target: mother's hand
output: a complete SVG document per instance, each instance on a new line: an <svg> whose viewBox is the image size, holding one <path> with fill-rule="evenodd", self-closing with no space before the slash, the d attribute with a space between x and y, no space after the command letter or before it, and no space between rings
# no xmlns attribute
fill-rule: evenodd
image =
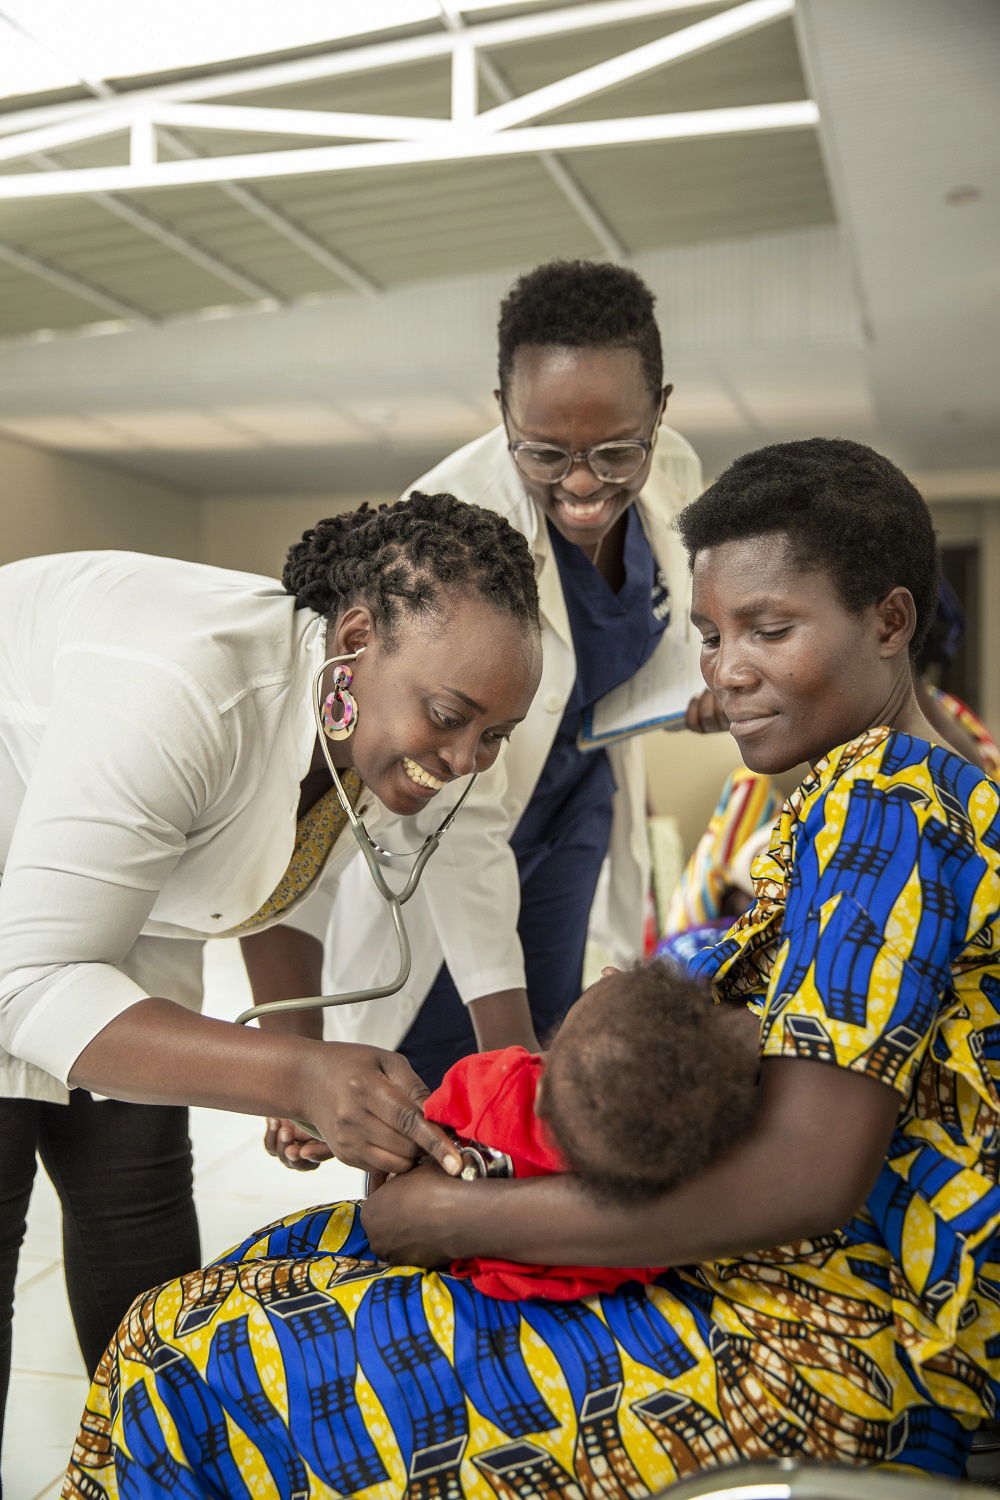
<svg viewBox="0 0 1000 1500"><path fill-rule="evenodd" d="M371 1194L362 1206L361 1217L370 1245L379 1258L394 1264L436 1267L459 1257L454 1242L457 1223L464 1209L468 1207L471 1184L451 1179L432 1162L419 1166L402 1176L394 1177Z"/></svg>
<svg viewBox="0 0 1000 1500"><path fill-rule="evenodd" d="M308 1121L341 1162L374 1173L406 1173L421 1156L429 1156L448 1174L459 1174L462 1163L450 1138L441 1127L425 1119L421 1105L430 1092L401 1055L375 1047L357 1044L323 1043L310 1045L308 1078L300 1117Z"/></svg>

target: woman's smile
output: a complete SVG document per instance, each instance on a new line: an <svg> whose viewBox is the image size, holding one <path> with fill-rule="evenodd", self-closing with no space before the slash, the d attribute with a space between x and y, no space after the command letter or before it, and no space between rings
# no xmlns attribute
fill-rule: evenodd
<svg viewBox="0 0 1000 1500"><path fill-rule="evenodd" d="M444 780L435 777L417 762L404 754L402 761L404 771L410 781L429 795L433 795L442 788L445 783Z"/></svg>
<svg viewBox="0 0 1000 1500"><path fill-rule="evenodd" d="M604 530L615 514L619 490L610 495L596 500L572 500L560 496L552 498L554 505L563 518L568 528L580 530Z"/></svg>

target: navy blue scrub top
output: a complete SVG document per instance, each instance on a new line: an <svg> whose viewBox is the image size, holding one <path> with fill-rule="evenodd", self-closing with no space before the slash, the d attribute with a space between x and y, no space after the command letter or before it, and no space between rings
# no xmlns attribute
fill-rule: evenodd
<svg viewBox="0 0 1000 1500"><path fill-rule="evenodd" d="M582 550L547 523L552 551L560 574L576 656L577 676L552 748L530 802L510 842L519 863L551 846L582 817L609 816L615 784L606 750L580 751L576 744L585 713L606 694L633 676L652 654L670 619L670 595L644 532L636 505L628 509L624 548L624 582L617 594Z"/></svg>

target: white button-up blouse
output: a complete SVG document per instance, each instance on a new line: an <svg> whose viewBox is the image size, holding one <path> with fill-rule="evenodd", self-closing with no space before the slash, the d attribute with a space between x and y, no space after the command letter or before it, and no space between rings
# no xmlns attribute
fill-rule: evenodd
<svg viewBox="0 0 1000 1500"><path fill-rule="evenodd" d="M60 1099L74 1059L113 1018L148 993L121 967L140 935L191 940L227 931L258 910L284 873L293 847L299 786L310 764L316 734L310 699L312 676L323 660L326 627L320 616L295 604L275 580L140 554L94 552L36 558L0 567L0 1095ZM349 831L331 855L327 874L354 850ZM363 793L361 810L376 827L381 806Z"/></svg>

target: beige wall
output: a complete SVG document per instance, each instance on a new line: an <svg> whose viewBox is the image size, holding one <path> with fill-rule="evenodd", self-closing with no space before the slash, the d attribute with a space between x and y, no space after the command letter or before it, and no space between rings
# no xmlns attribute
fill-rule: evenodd
<svg viewBox="0 0 1000 1500"><path fill-rule="evenodd" d="M323 493L263 496L206 496L202 503L202 543L201 560L214 565L279 577L288 547L318 520L359 504L366 498L373 504L384 503L385 495L334 497Z"/></svg>
<svg viewBox="0 0 1000 1500"><path fill-rule="evenodd" d="M201 556L201 501L188 493L87 461L64 457L0 439L0 563L43 553L87 549L119 548L199 560Z"/></svg>
<svg viewBox="0 0 1000 1500"><path fill-rule="evenodd" d="M689 854L700 836L717 801L724 779L741 761L734 741L728 733L703 736L680 730L668 732L654 732L645 736L649 803L654 814L671 814L677 818L685 854Z"/></svg>

